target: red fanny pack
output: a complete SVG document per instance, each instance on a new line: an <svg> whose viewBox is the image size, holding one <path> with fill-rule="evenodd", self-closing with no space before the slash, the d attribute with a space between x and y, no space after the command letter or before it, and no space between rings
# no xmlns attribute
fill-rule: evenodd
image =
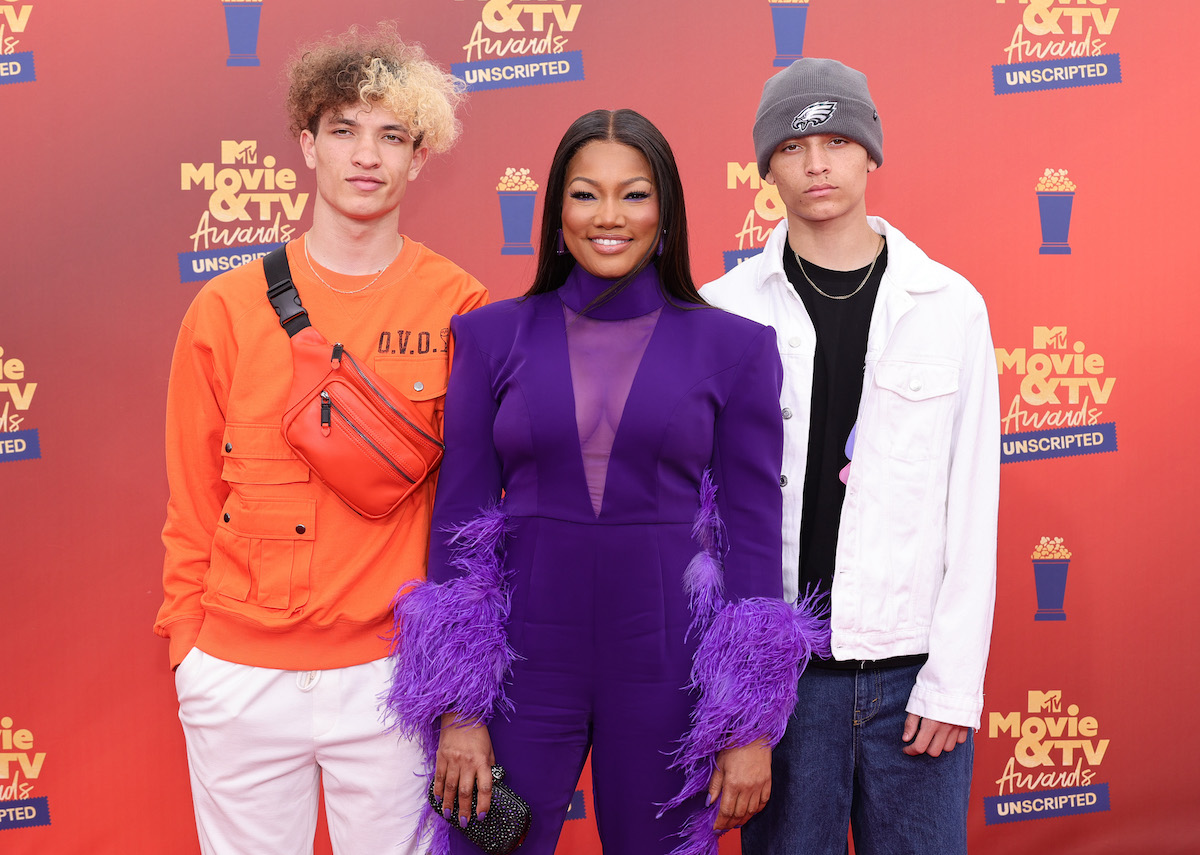
<svg viewBox="0 0 1200 855"><path fill-rule="evenodd" d="M291 277L285 247L278 248L264 258L268 297L290 339L293 359L293 374L288 407L281 422L284 440L325 484L358 514L372 519L387 516L409 497L440 464L444 448L432 426L411 401L366 366L355 360L340 344L331 344L312 326Z"/></svg>

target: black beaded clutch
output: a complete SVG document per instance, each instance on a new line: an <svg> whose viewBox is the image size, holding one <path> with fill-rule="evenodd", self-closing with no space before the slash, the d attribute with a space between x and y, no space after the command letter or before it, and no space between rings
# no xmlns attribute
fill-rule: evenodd
<svg viewBox="0 0 1200 855"><path fill-rule="evenodd" d="M531 811L527 803L503 782L505 772L502 766L494 765L492 769L493 782L491 804L485 819L481 821L476 814L478 792L472 794L470 818L465 830L459 824L456 798L455 808L448 822L483 851L492 855L508 855L518 848L523 841L531 823ZM442 801L436 798L432 783L428 793L428 800L435 810L442 816Z"/></svg>

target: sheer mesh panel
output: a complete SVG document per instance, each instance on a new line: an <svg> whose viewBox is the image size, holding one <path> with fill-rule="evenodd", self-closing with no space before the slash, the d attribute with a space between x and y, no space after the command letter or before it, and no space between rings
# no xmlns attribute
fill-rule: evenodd
<svg viewBox="0 0 1200 855"><path fill-rule="evenodd" d="M600 320L577 314L564 304L568 349L578 431L587 484L594 513L599 516L602 506L609 459L613 443L634 378L662 308L632 319Z"/></svg>

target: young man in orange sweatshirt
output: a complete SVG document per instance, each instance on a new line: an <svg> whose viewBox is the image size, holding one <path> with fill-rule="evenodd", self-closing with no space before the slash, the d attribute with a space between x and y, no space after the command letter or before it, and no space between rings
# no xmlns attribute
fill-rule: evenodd
<svg viewBox="0 0 1200 855"><path fill-rule="evenodd" d="M280 429L293 374L289 340L268 300L262 262L251 263L218 276L200 291L184 318L172 362L167 409L167 463L170 497L165 528L164 600L154 630L169 641L185 736L201 848L204 853L310 853L321 784L335 853L418 853L417 818L424 797L418 748L388 732L378 700L389 684L388 651L392 599L400 585L425 573L434 478L382 520L363 518L337 498L287 445ZM458 134L454 80L385 27L371 33L350 32L312 47L292 61L287 104L293 131L317 180L312 228L286 249L291 273L314 328L370 366L413 401L439 430L448 369L449 318L486 302L485 288L457 266L398 232L400 206L409 182L417 178L430 153L448 149Z"/></svg>

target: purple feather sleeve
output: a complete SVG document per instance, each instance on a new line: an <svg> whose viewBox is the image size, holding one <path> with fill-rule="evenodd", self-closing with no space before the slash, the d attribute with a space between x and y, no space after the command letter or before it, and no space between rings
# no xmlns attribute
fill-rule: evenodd
<svg viewBox="0 0 1200 855"><path fill-rule="evenodd" d="M693 538L701 548L691 560L684 574L684 590L688 596L693 619L688 631L688 637L701 633L725 603L722 558L726 551L726 532L718 511L716 496L717 489L709 471L705 470L701 481L700 502L691 533Z"/></svg>
<svg viewBox="0 0 1200 855"><path fill-rule="evenodd" d="M426 756L425 774L433 778L441 715L454 710L462 719L486 723L496 711L505 712L512 708L503 687L515 655L507 642L506 625L509 612L509 572L504 568L503 549L508 517L498 508L491 508L455 530L449 540L454 546L452 563L463 574L444 583L416 582L404 587L395 599L392 643L393 681L385 700L397 731L419 742ZM422 832L432 833L431 855L444 855L448 850L448 825L436 818L432 807L426 804L419 819Z"/></svg>
<svg viewBox="0 0 1200 855"><path fill-rule="evenodd" d="M684 579L694 613L690 632L701 632L689 686L699 697L691 716L691 727L672 756L671 767L683 771L685 782L677 796L662 806L660 814L707 790L718 751L763 740L774 747L782 738L796 701L797 681L812 655L830 656L830 635L822 598L809 594L793 605L781 600L755 597L728 604L723 597L721 560L724 530L716 510L715 488L706 472L694 534L702 549L690 565ZM683 841L671 855L716 855L718 833L713 830L718 803L694 812L680 833Z"/></svg>

